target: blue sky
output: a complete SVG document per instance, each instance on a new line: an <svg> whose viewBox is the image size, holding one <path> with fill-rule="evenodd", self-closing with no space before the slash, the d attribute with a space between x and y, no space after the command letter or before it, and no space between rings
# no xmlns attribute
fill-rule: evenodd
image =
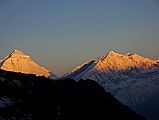
<svg viewBox="0 0 159 120"><path fill-rule="evenodd" d="M159 47L158 49L159 41L159 4L158 0L0 0L0 59L1 59L12 51L12 49L18 49L30 55L36 61L50 70L55 74L60 75L89 60L97 58L106 54L108 51L113 50L122 53L132 52L139 53L144 56L159 59Z"/></svg>

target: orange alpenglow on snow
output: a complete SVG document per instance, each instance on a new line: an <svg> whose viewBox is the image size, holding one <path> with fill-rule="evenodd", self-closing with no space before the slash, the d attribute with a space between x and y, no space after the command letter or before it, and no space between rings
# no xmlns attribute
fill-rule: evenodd
<svg viewBox="0 0 159 120"><path fill-rule="evenodd" d="M63 77L69 77L74 79L78 78L79 79L90 78L90 76L95 76L95 72L96 74L100 73L104 73L102 75L111 71L122 71L126 70L139 69L143 72L145 71L143 70L155 69L159 67L159 62L158 60L154 60L147 58L141 56L135 53L136 54L126 53L128 54L123 54L117 53L113 51L109 51L105 56L101 57L96 60L93 60L86 63L82 65L77 67L73 70L65 74Z"/></svg>
<svg viewBox="0 0 159 120"><path fill-rule="evenodd" d="M133 68L133 67L146 69L152 67L155 63L156 65L156 62L158 61L147 58L141 56L135 53L136 54L132 54L128 53L126 55L117 53L113 51L110 51L107 55L103 57L98 60L95 68L98 70L103 70L101 69L110 70L124 70L128 69Z"/></svg>
<svg viewBox="0 0 159 120"><path fill-rule="evenodd" d="M12 50L14 51L2 60L0 62L0 69L2 69L8 71L18 72L22 73L31 74L36 74L34 75L39 76L52 77L52 78L56 76L54 75L46 69L43 67L42 67L33 61L30 56L27 55L18 50Z"/></svg>

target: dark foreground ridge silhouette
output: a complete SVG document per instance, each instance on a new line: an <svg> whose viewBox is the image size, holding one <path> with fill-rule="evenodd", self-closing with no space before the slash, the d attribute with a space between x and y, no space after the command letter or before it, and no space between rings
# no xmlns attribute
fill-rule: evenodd
<svg viewBox="0 0 159 120"><path fill-rule="evenodd" d="M127 107L123 105L117 100L109 93L105 92L103 88L98 84L94 81L90 80L84 80L76 81L71 79L59 80L55 81L44 77L37 77L34 75L30 75L18 73L9 72L0 70L0 119L11 120L15 119L16 120L75 120L113 120L117 119L124 120L144 120L144 118L133 111Z"/></svg>

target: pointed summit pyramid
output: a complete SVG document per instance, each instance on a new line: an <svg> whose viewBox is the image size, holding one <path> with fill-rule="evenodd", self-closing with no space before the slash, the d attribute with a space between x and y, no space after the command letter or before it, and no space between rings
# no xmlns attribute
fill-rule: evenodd
<svg viewBox="0 0 159 120"><path fill-rule="evenodd" d="M33 61L30 56L29 56L18 50L13 50L13 52L11 53L6 57L2 60L0 62L0 69L2 69L8 71L19 72L29 74L34 74L38 76L42 76L55 78L55 75L54 75L46 69L42 67Z"/></svg>

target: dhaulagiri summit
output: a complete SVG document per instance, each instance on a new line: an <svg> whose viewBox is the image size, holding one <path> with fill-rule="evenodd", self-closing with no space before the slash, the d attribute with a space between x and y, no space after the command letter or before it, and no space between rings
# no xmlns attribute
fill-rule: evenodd
<svg viewBox="0 0 159 120"><path fill-rule="evenodd" d="M26 54L25 54L19 50L14 49L10 54L0 61L0 69L6 70L7 71L18 72L28 74L35 74L37 76L43 76L48 77L53 79L56 78L56 75L55 75L45 68L40 66L39 64L33 61L31 57Z"/></svg>

